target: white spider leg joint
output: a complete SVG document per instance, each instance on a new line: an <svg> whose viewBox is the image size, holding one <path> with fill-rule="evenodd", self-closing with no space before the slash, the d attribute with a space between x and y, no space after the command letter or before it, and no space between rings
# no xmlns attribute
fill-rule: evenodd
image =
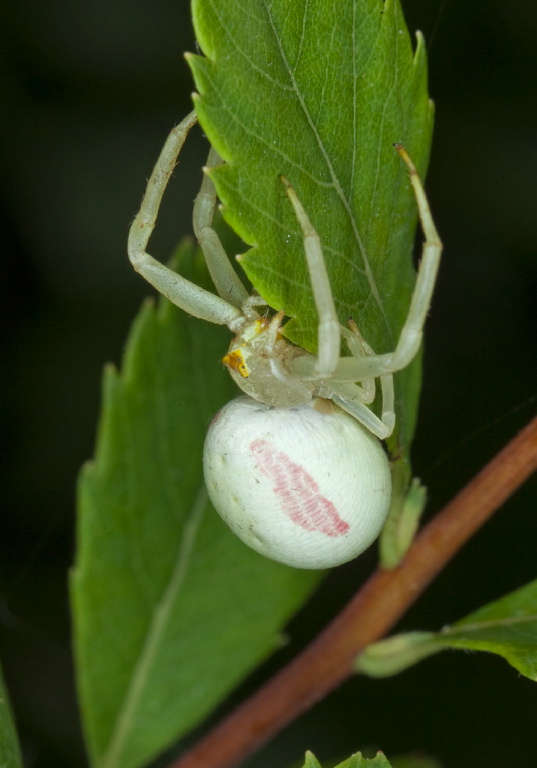
<svg viewBox="0 0 537 768"><path fill-rule="evenodd" d="M395 146L409 170L425 238L423 255L409 312L394 353L376 355L351 321L349 330L339 326L319 238L290 183L282 178L304 236L304 249L319 319L317 358L286 341L279 332L285 312L262 318L254 308L266 304L260 296L248 294L235 272L211 223L217 201L213 181L206 175L194 206L193 227L203 252L218 295L202 289L159 263L146 252L165 188L175 166L180 150L197 117L192 112L169 136L148 183L146 194L129 233L129 257L134 267L159 291L187 313L216 324L225 324L236 334L223 361L239 386L248 396L232 401L217 414L207 434L204 452L204 472L209 495L219 514L246 543L268 557L298 568L327 568L351 560L371 544L381 530L390 505L391 485L388 460L379 440L390 435L395 425L393 373L408 364L418 350L438 267L441 246L417 172L403 147ZM368 406L375 396L375 378L380 378L383 405L380 419ZM352 357L340 358L341 334L346 338ZM223 161L211 149L206 168L214 168Z"/></svg>

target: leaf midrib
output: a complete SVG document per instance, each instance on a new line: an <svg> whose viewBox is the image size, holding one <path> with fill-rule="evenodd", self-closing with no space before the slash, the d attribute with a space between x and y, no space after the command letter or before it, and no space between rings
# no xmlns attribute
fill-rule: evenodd
<svg viewBox="0 0 537 768"><path fill-rule="evenodd" d="M373 273L365 245L358 229L357 223L350 203L340 183L328 153L311 115L299 86L281 43L274 21L266 0L262 1L284 66L290 79L292 88L296 95L299 104L316 140L330 177L334 188L349 218L355 239L363 261L365 274L369 284L371 292L381 312L387 327L389 328L389 324ZM356 113L355 99L353 107Z"/></svg>
<svg viewBox="0 0 537 768"><path fill-rule="evenodd" d="M317 143L332 183L324 186L332 186L335 190L349 219L351 226L362 260L364 267L363 271L368 282L372 296L378 306L389 333L390 325L376 282L366 248L361 235L350 203L339 181L323 141L317 130L300 88L293 73L281 44L281 40L268 4L266 0L261 0L265 11L284 67L288 74L291 84L291 89L295 94L300 107ZM231 31L227 27L224 20L219 17L220 22L225 29L229 40L233 41L236 49L241 55L245 55L241 48L237 44ZM356 131L356 107L354 98L354 127ZM307 173L313 181L319 184L324 184L313 176ZM255 68L255 63L246 57L250 65ZM242 125L245 132L252 133L246 126ZM214 13L218 16L218 9L213 6ZM271 79L267 74L263 73L264 77ZM353 154L355 150L355 142L353 142ZM284 87L282 83L278 82L279 87ZM355 33L355 27L353 23L353 36ZM262 137L256 137L261 143ZM354 167L354 153L353 155L353 169Z"/></svg>
<svg viewBox="0 0 537 768"><path fill-rule="evenodd" d="M537 614L528 614L528 615L516 617L513 616L500 619L492 619L485 621L461 625L448 628L440 633L439 638L445 638L449 639L452 637L456 640L456 634L464 634L477 633L483 630L514 626L528 623L537 622Z"/></svg>
<svg viewBox="0 0 537 768"><path fill-rule="evenodd" d="M141 652L133 672L128 689L116 719L116 723L107 748L103 755L101 764L103 768L113 768L118 765L122 749L128 737L136 708L144 692L147 680L160 647L162 638L166 630L167 624L178 594L183 584L193 552L196 536L208 502L204 483L198 489L191 511L186 520L177 558L168 583L159 602L155 607Z"/></svg>

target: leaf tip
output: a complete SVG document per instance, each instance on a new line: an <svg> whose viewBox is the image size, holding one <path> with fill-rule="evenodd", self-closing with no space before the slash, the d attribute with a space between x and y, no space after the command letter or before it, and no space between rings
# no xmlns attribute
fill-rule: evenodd
<svg viewBox="0 0 537 768"><path fill-rule="evenodd" d="M419 68L426 65L427 55L425 40L423 33L418 29L415 34L416 34L416 46L413 59L413 64L415 68Z"/></svg>
<svg viewBox="0 0 537 768"><path fill-rule="evenodd" d="M96 471L96 462L93 458L85 461L82 465L79 472L78 478L78 482L81 487L84 482Z"/></svg>

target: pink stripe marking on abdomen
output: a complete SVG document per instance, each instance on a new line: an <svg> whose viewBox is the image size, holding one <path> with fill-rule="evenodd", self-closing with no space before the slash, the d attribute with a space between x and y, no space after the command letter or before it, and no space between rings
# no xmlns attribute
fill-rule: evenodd
<svg viewBox="0 0 537 768"><path fill-rule="evenodd" d="M273 491L280 499L284 513L297 525L309 531L316 531L331 537L343 535L349 530L349 524L340 518L334 504L322 495L316 482L303 467L295 463L284 453L273 448L268 441L259 439L250 443L250 449L262 474L273 482Z"/></svg>

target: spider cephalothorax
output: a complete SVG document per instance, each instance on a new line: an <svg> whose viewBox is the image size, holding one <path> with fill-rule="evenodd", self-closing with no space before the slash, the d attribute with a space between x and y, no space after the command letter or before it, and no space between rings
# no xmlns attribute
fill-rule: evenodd
<svg viewBox="0 0 537 768"><path fill-rule="evenodd" d="M292 374L292 363L298 357L308 353L287 341L279 332L283 318L283 312L279 312L270 319L263 317L247 322L232 341L229 349L223 360L232 377L243 391L255 399L268 405L280 407L292 407L309 402L312 398L315 387L312 382L301 380Z"/></svg>

